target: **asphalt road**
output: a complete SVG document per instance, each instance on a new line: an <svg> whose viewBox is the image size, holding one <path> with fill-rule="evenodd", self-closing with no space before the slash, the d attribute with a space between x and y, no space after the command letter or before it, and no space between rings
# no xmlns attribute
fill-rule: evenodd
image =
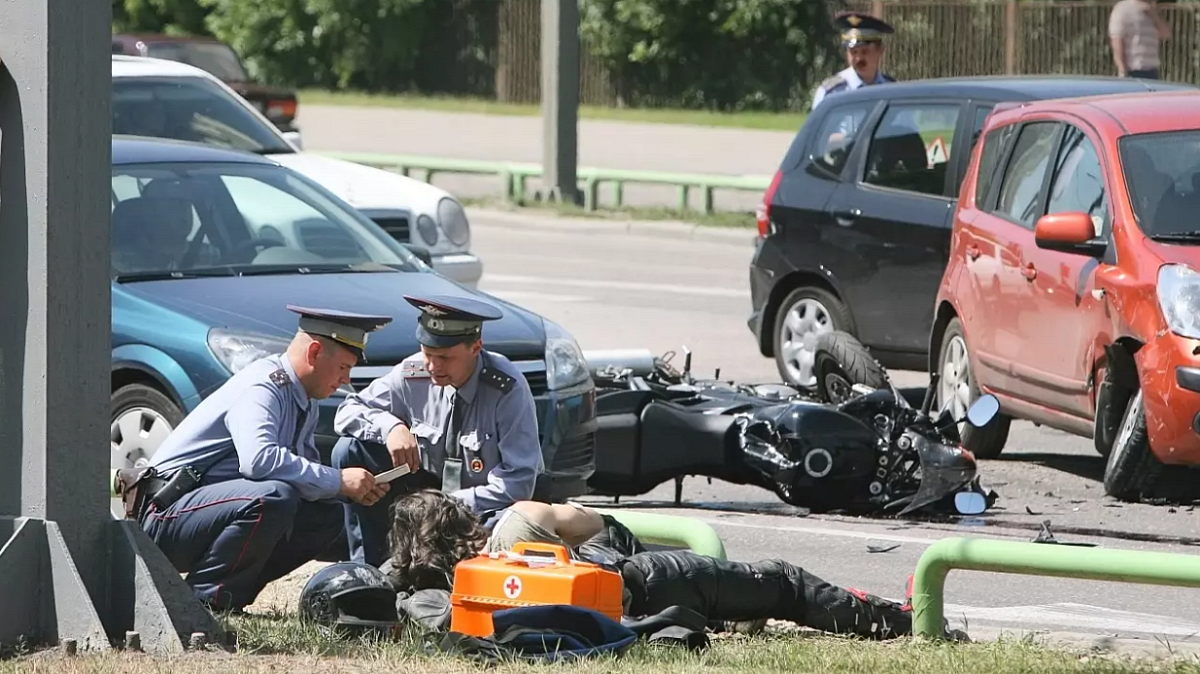
<svg viewBox="0 0 1200 674"><path fill-rule="evenodd" d="M730 558L745 561L781 556L831 581L892 597L902 597L906 578L929 543L946 536L982 536L1029 542L1047 519L1058 541L1094 543L1104 548L1196 553L1197 519L1190 506L1120 504L1104 496L1099 481L1104 465L1087 440L1022 423L1015 424L1003 458L982 462L982 478L1001 495L995 511L966 522L936 525L912 521L861 519L812 515L785 505L765 490L691 478L685 481L683 510L673 508L673 486L669 483L642 497L613 500L590 497L583 500L599 507L626 507L698 517L712 524L725 540ZM747 267L753 248L747 233L688 237L688 228L657 226L662 235L630 234L622 224L571 221L531 215L471 210L475 250L484 258L483 290L519 303L570 329L584 349L645 348L660 353L686 345L693 351L693 368L702 375L721 367L721 377L746 381L778 381L773 361L759 355L745 322L749 309ZM1200 631L1200 590L973 572L953 572L946 587L951 619L963 619L976 628L1027 628L1151 635L1177 643ZM900 385L921 385L928 380L923 373L893 372ZM868 545L899 545L888 552L868 552Z"/></svg>
<svg viewBox="0 0 1200 674"><path fill-rule="evenodd" d="M465 159L542 163L543 159L541 117L501 116L392 108L302 105L298 118L306 150L344 151L418 155ZM795 135L789 132L697 127L581 119L578 129L579 166L608 168L739 175L773 175ZM498 177L439 174L433 182L464 199L502 194ZM676 189L665 186L631 185L625 188L623 200L630 206L673 206L678 202ZM752 210L762 196L758 192L721 190L714 196L718 208ZM698 207L701 194L691 194L692 204ZM602 191L601 200L607 204L611 194Z"/></svg>
<svg viewBox="0 0 1200 674"><path fill-rule="evenodd" d="M1015 424L1004 456L982 464L982 478L1001 495L995 511L969 522L947 525L809 515L783 505L767 491L690 478L685 482L683 511L673 509L671 484L636 499L585 499L595 505L685 514L710 522L724 538L730 558L744 561L781 556L831 581L892 597L902 596L905 580L926 547L938 538L967 535L1030 541L1047 519L1059 541L1093 543L1103 548L1194 553L1200 532L1191 506L1126 505L1105 498L1099 481L1104 464L1085 439L1020 423ZM524 214L490 214L473 210L473 247L484 259L483 289L536 311L570 329L585 349L646 348L659 353L688 345L698 373L720 368L723 377L771 382L778 379L773 362L758 355L745 322L749 311L747 265L753 251L748 234L686 238L686 228L659 227L685 236L628 234L622 225L555 221ZM973 572L952 572L947 582L948 617L977 636L999 629L1038 629L1143 638L1142 643L1198 644L1200 590ZM307 149L374 152L530 162L542 160L540 119L533 117L505 117L375 108L304 106L299 120ZM793 133L590 121L579 123L579 161L582 166L735 174L772 174L791 141ZM498 179L441 175L434 182L464 198L498 193ZM676 192L667 188L629 186L624 193L630 205L673 205ZM729 193L717 195L718 208L752 209L760 194ZM893 373L900 385L923 385L923 373ZM867 551L874 544L899 546L878 554Z"/></svg>

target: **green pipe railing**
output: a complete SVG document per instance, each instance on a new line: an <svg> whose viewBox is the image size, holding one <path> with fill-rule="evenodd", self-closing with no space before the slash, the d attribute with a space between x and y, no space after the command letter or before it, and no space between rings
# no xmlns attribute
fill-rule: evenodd
<svg viewBox="0 0 1200 674"><path fill-rule="evenodd" d="M727 559L725 548L720 537L710 525L702 521L687 517L621 510L595 509L598 513L609 515L623 524L644 543L659 545L687 547L698 554L710 556L722 560Z"/></svg>
<svg viewBox="0 0 1200 674"><path fill-rule="evenodd" d="M1156 552L1090 548L972 538L945 538L934 543L923 553L914 572L912 601L915 636L938 638L944 637L944 587L946 577L951 569L1059 577L1185 587L1200 587L1200 556Z"/></svg>
<svg viewBox="0 0 1200 674"><path fill-rule="evenodd" d="M705 214L714 212L714 191L720 189L762 192L769 187L771 176L751 175L721 175L579 167L576 174L582 184L585 210L594 211L599 207L599 189L602 184L612 184L615 206L622 207L625 183L672 185L678 188L680 210L688 210L690 191L695 188L701 191L703 200L701 209ZM434 175L441 173L492 175L502 178L505 200L519 204L528 202L527 179L542 176L542 166L538 164L375 153L318 151L318 154L392 171L411 177L414 172L423 172L423 181L431 183Z"/></svg>

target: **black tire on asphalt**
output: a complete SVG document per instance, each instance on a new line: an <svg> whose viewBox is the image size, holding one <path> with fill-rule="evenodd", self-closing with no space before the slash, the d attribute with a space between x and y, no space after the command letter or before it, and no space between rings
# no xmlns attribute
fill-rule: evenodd
<svg viewBox="0 0 1200 674"><path fill-rule="evenodd" d="M834 330L819 336L816 343L814 358L814 373L817 378L816 392L819 399L824 402L834 402L834 395L830 390L829 377L839 378L849 385L861 384L876 389L890 387L890 380L886 371L859 340L847 332Z"/></svg>
<svg viewBox="0 0 1200 674"><path fill-rule="evenodd" d="M1123 387L1118 386L1112 381L1113 375L1111 369L1106 369L1105 375L1097 389L1096 412L1093 424L1093 445L1099 455L1106 459L1110 456L1112 447L1123 416L1112 421L1108 414L1102 413L1106 408L1109 412L1126 409L1133 392Z"/></svg>
<svg viewBox="0 0 1200 674"><path fill-rule="evenodd" d="M825 289L813 286L803 286L790 291L780 304L776 312L772 338L774 358L781 379L794 387L809 388L789 377L781 351L781 333L787 314L795 304L804 299L811 299L820 303L826 310L832 321L833 330L853 332L852 320L848 309L842 301Z"/></svg>
<svg viewBox="0 0 1200 674"><path fill-rule="evenodd" d="M138 383L124 385L113 392L110 398L110 424L114 422L122 413L131 408L138 407L147 407L164 416L170 424L172 429L177 428L185 416L182 410L169 398L161 392L153 387Z"/></svg>
<svg viewBox="0 0 1200 674"><path fill-rule="evenodd" d="M997 414L989 424L981 429L965 423L960 431L963 446L980 459L993 459L999 457L1006 444L1011 424L1011 418L1001 412ZM965 335L959 318L955 317L949 322L943 335L938 356L937 367L940 373L945 361L947 351L953 338L958 336L965 343ZM968 367L968 383L970 394L970 403L973 404L981 395L973 371ZM935 409L941 409L944 405L939 396Z"/></svg>
<svg viewBox="0 0 1200 674"><path fill-rule="evenodd" d="M1159 462L1150 449L1142 393L1140 388L1130 397L1108 457L1104 477L1104 488L1107 495L1125 502L1136 502L1149 494L1162 471L1163 464Z"/></svg>

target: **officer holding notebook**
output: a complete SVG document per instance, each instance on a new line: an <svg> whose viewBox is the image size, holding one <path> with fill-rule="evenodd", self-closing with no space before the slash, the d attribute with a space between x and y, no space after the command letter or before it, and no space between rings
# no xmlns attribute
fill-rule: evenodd
<svg viewBox="0 0 1200 674"><path fill-rule="evenodd" d="M149 468L124 493L137 494L127 510L179 571L184 574L198 599L212 609L237 611L253 601L264 586L324 553L343 538L342 498L365 504L374 503L388 491L388 484L376 484L373 474L361 468L336 469L322 464L313 436L318 417L318 402L348 383L350 370L362 360L369 333L390 322L390 318L288 306L300 315L299 329L284 353L265 357L240 370L192 411L155 452Z"/></svg>
<svg viewBox="0 0 1200 674"><path fill-rule="evenodd" d="M520 501L532 498L537 477L544 469L534 399L524 376L506 357L482 348L482 323L502 317L500 310L491 304L469 298L446 296L423 298L405 296L406 300L420 311L415 334L421 349L364 389L348 397L339 408L333 426L342 437L333 450L332 463L337 468L364 467L376 475L405 464L415 473L392 482L388 494L375 504L346 504L345 509L347 535L352 560L378 566L388 557L389 506L395 496L424 487L440 488L484 517Z"/></svg>

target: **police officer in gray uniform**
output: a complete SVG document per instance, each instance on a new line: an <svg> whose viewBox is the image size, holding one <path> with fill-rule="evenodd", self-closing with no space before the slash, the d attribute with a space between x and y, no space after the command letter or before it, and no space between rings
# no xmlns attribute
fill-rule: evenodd
<svg viewBox="0 0 1200 674"><path fill-rule="evenodd" d="M823 82L815 92L812 104L813 110L828 96L870 85L897 81L893 77L883 72L879 66L884 52L883 37L894 32L894 28L882 20L870 15L856 12L841 12L835 18L835 24L841 32L841 44L847 51L848 67Z"/></svg>
<svg viewBox="0 0 1200 674"><path fill-rule="evenodd" d="M300 315L299 329L285 353L265 357L240 370L189 414L153 455L151 476L144 489L153 497L137 516L141 526L180 572L184 572L197 598L212 609L239 611L254 600L265 584L279 578L342 542L344 524L342 499L372 504L389 489L387 484L376 485L372 473L360 468L336 469L322 464L314 439L318 402L349 382L349 371L362 359L369 333L390 322L391 318L289 307Z"/></svg>
<svg viewBox="0 0 1200 674"><path fill-rule="evenodd" d="M335 430L343 436L333 450L332 463L337 467L363 466L376 474L405 463L415 472L392 483L390 492L376 504L349 504L345 506L347 536L352 560L378 566L388 558L389 505L397 495L423 488L437 488L461 500L485 519L518 501L531 499L537 478L544 468L533 395L524 376L506 357L482 348L482 322L502 317L495 306L468 298L442 296L425 298L404 297L421 311L415 335L422 349L342 403L335 418Z"/></svg>

